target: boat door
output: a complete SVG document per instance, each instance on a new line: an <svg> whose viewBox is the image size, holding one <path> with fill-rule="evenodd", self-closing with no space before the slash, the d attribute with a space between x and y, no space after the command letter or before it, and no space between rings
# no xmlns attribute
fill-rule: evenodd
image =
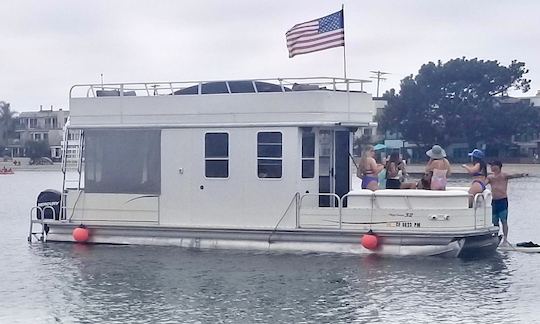
<svg viewBox="0 0 540 324"><path fill-rule="evenodd" d="M318 136L319 150L319 193L334 193L341 197L349 192L350 184L350 165L349 158L351 133L349 131L321 129ZM328 196L319 196L319 207L337 207L338 203L335 198Z"/></svg>
<svg viewBox="0 0 540 324"><path fill-rule="evenodd" d="M167 129L162 131L161 138L161 152L162 156L161 161L161 174L162 187L160 201L160 224L167 225L190 224L192 221L192 208L194 207L192 201L192 178L194 177L193 156L195 142L193 129Z"/></svg>

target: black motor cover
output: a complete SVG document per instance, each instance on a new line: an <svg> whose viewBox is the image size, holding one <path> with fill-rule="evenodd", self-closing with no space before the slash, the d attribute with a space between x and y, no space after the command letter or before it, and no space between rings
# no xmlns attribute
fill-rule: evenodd
<svg viewBox="0 0 540 324"><path fill-rule="evenodd" d="M59 221L60 211L60 206L61 194L58 190L48 189L43 191L38 195L37 202L37 206L43 210L43 214L44 219L53 219L53 211L49 208L44 207L51 206L54 210L54 218ZM39 208L37 211L37 218L40 219L42 218L42 213Z"/></svg>

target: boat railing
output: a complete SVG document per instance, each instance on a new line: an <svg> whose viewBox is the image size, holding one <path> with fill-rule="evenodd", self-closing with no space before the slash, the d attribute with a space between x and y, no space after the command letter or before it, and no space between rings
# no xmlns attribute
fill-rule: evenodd
<svg viewBox="0 0 540 324"><path fill-rule="evenodd" d="M321 197L334 197L333 205L337 202L337 206L332 206L317 207L314 209L319 210L323 209L326 212L334 211L334 214L337 210L338 214L337 215L339 219L337 226L340 230L342 227L342 200L337 194L333 193L305 193L300 196L299 204L298 208L299 212L298 213L297 228L301 228L301 213L303 204L306 197L311 197L317 200Z"/></svg>
<svg viewBox="0 0 540 324"><path fill-rule="evenodd" d="M296 192L292 198L290 202L275 226L268 238L268 242L271 243L272 241L272 236L274 235L283 219L288 215L290 210L294 205L295 209L295 212L296 226L298 229L299 213L299 205L300 193Z"/></svg>
<svg viewBox="0 0 540 324"><path fill-rule="evenodd" d="M40 206L33 206L30 211L30 221L29 234L27 239L30 244L33 237L36 237L38 241L46 242L46 224L44 223L45 217L45 211L49 209L52 211L52 219L56 219L56 212L52 206L38 207ZM34 231L34 224L38 224L42 226L39 231ZM39 214L42 217L38 217ZM34 219L34 214L36 216Z"/></svg>
<svg viewBox="0 0 540 324"><path fill-rule="evenodd" d="M479 223L478 218L478 209L482 208L483 210L483 214L481 214L483 221L479 222L481 223L482 223L485 228L486 224L486 210L487 212L486 198L483 193L476 193L473 200L474 216L474 228L477 229L478 223Z"/></svg>
<svg viewBox="0 0 540 324"><path fill-rule="evenodd" d="M224 94L245 93L259 93L321 90L354 92L358 91L363 92L365 83L371 82L370 80L330 77L302 77L298 78L273 78L230 80L186 81L162 82L122 83L92 84L81 84L72 86L70 90L70 98L120 97L129 96L153 96L176 95L199 95L220 93Z"/></svg>
<svg viewBox="0 0 540 324"><path fill-rule="evenodd" d="M342 230L343 222L344 209L347 209L348 199L352 196L357 196L353 193L348 193L340 197L334 193L308 193L300 195L298 202L298 211L296 215L296 228L302 228L302 215L306 216L310 214L316 214L316 211L324 211L329 215L333 215L337 217L337 224L332 223L332 227L336 227ZM485 227L487 224L487 201L491 198L491 193L479 193L474 196L473 205L474 221L474 229L477 229L479 225ZM328 197L334 197L337 204L337 206L324 206L322 207L317 204L314 206L305 207L304 200L309 197L313 198ZM373 222L374 214L374 210L381 208L377 203L377 198L374 191L372 194L363 196L370 199L370 205L366 206L362 209L369 210L370 214L369 216L370 222ZM413 209L408 196L399 196L405 199L405 202L408 210ZM419 195L418 197L427 197Z"/></svg>

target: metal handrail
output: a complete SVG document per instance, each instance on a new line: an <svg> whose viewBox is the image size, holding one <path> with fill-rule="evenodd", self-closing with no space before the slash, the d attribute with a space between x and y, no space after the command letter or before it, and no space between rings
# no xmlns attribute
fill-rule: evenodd
<svg viewBox="0 0 540 324"><path fill-rule="evenodd" d="M344 91L352 91L350 86L356 84L360 85L360 91L363 91L363 84L373 82L370 80L346 78L324 77L298 77L296 78L269 78L253 79L231 80L186 81L135 82L127 83L95 84L80 84L72 86L70 90L70 98L77 98L82 96L73 96L73 90L77 88L86 88L86 97L96 97L96 93L95 89L119 91L119 96L124 96L124 91L138 91L145 92L147 96L151 96L160 95L158 89L161 85L163 90L171 91L166 95L174 94L175 91L194 86L198 87L197 95L202 95L201 86L206 83L213 83L222 82L226 84L229 93L232 93L230 89L229 82L242 81L252 82L256 94L259 93L255 82L275 82L277 86L281 88L281 92L286 92L285 86L292 86L296 84L305 85L315 85L322 86L322 89L326 89L326 86L331 87L326 90L337 91L341 85ZM150 94L149 87L154 87L154 93Z"/></svg>
<svg viewBox="0 0 540 324"><path fill-rule="evenodd" d="M370 222L373 222L374 208L376 198L374 192L369 196L370 198L371 206L369 206L370 210ZM350 193L346 193L348 194L343 195L340 200L340 207L341 205L340 212L340 220L342 217L342 215L341 215L345 199L351 196L354 196ZM341 227L341 221L340 223L340 229Z"/></svg>
<svg viewBox="0 0 540 324"><path fill-rule="evenodd" d="M52 220L56 219L56 213L53 207L51 206L46 206L42 208L38 206L35 206L31 208L30 213L30 223L29 232L28 239L27 237L28 242L32 242L32 235L38 234L33 232L33 223L37 223L41 225L41 239L44 243L46 241L45 230L45 226L44 222L45 218L45 211L48 209L52 210ZM37 212L36 213L36 219L33 219L33 211L39 211L41 215L41 218L37 219Z"/></svg>
<svg viewBox="0 0 540 324"><path fill-rule="evenodd" d="M289 204L280 218L273 230L270 234L268 238L268 242L271 243L271 238L275 232L276 232L279 225L286 215L293 204L293 201L295 204L295 210L296 216L295 214L296 224L297 229L299 224L299 221L298 210L299 212L298 205L300 193L296 192L291 200Z"/></svg>
<svg viewBox="0 0 540 324"><path fill-rule="evenodd" d="M327 196L336 198L338 205L337 207L323 207L326 208L338 208L339 214L339 227L341 230L342 226L342 213L341 209L342 207L342 203L341 199L337 194L333 193L306 193L301 195L299 202L299 208L298 206L299 213L300 211L302 206L302 202L305 197L311 197L315 196L316 197ZM299 214L298 218L299 216L300 218L300 213ZM299 226L299 221L298 224Z"/></svg>
<svg viewBox="0 0 540 324"><path fill-rule="evenodd" d="M339 229L342 229L343 219L343 211L344 201L349 197L354 195L350 193L345 194L341 197L334 193L307 193L300 196L300 199L298 207L297 220L297 228L301 227L300 226L300 218L302 205L304 197L310 197L331 196L336 198L338 202L338 207L329 207L332 208L338 208L339 214ZM486 199L483 194L484 193L480 193L475 195L473 202L474 216L474 229L477 229L477 207L479 199L482 198L483 204L484 215L483 219L483 225L486 226L487 205L485 204ZM374 211L376 204L375 202L376 198L375 191L368 197L371 197L370 216L371 221L373 221ZM412 208L410 201L407 201L407 207Z"/></svg>
<svg viewBox="0 0 540 324"><path fill-rule="evenodd" d="M474 229L477 229L477 209L478 201L479 197L481 197L483 202L484 215L483 220L484 218L484 227L486 222L485 220L486 216L486 207L485 198L483 195L483 193L476 193L473 200L474 218Z"/></svg>

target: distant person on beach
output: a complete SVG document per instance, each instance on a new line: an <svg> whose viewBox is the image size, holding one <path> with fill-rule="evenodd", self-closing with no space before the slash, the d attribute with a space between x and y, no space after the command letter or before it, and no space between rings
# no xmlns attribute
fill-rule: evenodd
<svg viewBox="0 0 540 324"><path fill-rule="evenodd" d="M361 157L358 164L357 176L363 180L361 185L362 189L369 189L373 191L378 190L378 175L384 168L384 166L376 163L375 156L375 152L373 146L367 144L363 149Z"/></svg>
<svg viewBox="0 0 540 324"><path fill-rule="evenodd" d="M472 208L472 203L475 195L483 192L486 188L487 169L487 165L484 159L485 156L482 150L475 149L468 154L471 158L472 162L472 166L464 164L462 165L473 178L469 192L469 204Z"/></svg>
<svg viewBox="0 0 540 324"><path fill-rule="evenodd" d="M426 152L426 154L430 159L425 168L426 173L431 171L432 175L431 182L430 181L431 190L446 190L447 178L451 173L451 167L449 162L446 158L446 152L441 146L437 145L433 145L431 149Z"/></svg>
<svg viewBox="0 0 540 324"><path fill-rule="evenodd" d="M502 172L502 165L501 161L496 160L489 163L490 164L490 168L493 173L488 176L486 181L490 185L492 193L492 221L494 226L499 226L499 223L502 224L503 238L501 245L509 245L508 238L508 226L507 222L508 212L508 203L507 194L508 180L510 179L524 177L529 175L525 173L515 174L509 174Z"/></svg>

